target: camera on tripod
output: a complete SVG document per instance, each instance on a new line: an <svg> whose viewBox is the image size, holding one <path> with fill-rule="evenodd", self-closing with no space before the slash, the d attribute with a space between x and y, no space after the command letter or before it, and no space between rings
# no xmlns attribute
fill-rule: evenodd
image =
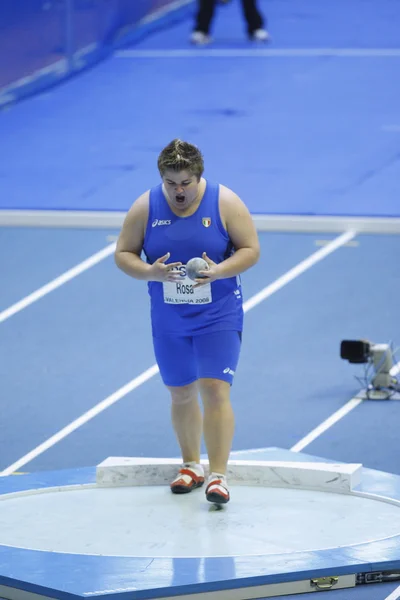
<svg viewBox="0 0 400 600"><path fill-rule="evenodd" d="M367 389L371 390L386 390L395 392L399 391L398 381L395 376L399 370L398 365L396 365L394 358L394 353L390 344L374 344L366 340L342 340L340 348L340 354L341 358L347 360L353 364L361 364L366 363L373 368L374 373L371 379L365 381Z"/></svg>

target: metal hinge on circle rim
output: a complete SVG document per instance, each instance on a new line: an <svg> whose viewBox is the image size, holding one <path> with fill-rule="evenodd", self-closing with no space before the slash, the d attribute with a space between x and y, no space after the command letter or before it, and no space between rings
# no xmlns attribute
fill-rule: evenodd
<svg viewBox="0 0 400 600"><path fill-rule="evenodd" d="M338 583L339 579L339 577L335 576L329 576L327 577L323 577L315 578L310 580L310 587L315 588L319 590L326 590L331 589Z"/></svg>

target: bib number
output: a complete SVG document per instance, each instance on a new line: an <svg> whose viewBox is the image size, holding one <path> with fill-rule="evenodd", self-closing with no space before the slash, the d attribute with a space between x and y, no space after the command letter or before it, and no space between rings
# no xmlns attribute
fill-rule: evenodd
<svg viewBox="0 0 400 600"><path fill-rule="evenodd" d="M177 282L164 282L163 285L164 303L171 304L191 304L195 305L212 303L211 284L206 284L196 288L194 287L195 283L190 278L186 276L186 270L184 265L177 269L181 276L181 280Z"/></svg>

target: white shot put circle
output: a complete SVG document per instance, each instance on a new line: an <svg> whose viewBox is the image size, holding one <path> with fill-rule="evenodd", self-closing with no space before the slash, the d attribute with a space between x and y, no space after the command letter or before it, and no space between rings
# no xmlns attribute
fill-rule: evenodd
<svg viewBox="0 0 400 600"><path fill-rule="evenodd" d="M400 503L364 496L354 490L361 477L361 465L336 465L320 463L237 461L231 464L228 472L231 490L231 502L220 511L205 500L204 488L184 495L173 495L167 485L176 473L180 461L152 459L110 458L97 467L97 484L63 487L6 494L0 498L0 545L52 552L114 556L168 558L271 555L349 546L400 535Z"/></svg>

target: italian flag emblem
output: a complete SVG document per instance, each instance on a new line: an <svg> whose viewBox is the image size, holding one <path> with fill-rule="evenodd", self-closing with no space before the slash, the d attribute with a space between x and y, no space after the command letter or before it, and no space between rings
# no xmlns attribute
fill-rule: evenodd
<svg viewBox="0 0 400 600"><path fill-rule="evenodd" d="M207 217L203 217L205 218L202 218L202 222L203 226L207 228L208 227L211 225L211 218Z"/></svg>

